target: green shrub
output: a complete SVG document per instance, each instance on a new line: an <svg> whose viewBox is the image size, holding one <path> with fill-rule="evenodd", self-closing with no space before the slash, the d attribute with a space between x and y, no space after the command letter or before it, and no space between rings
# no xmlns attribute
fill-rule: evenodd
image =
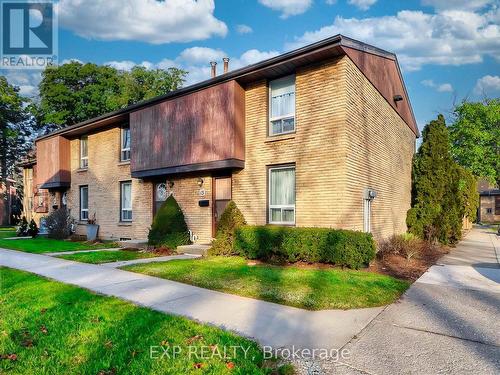
<svg viewBox="0 0 500 375"><path fill-rule="evenodd" d="M150 230L148 236L148 244L155 247L164 246L168 248L173 249L181 245L185 245L190 243L190 239L187 225L185 221L183 212L174 197L171 194L159 209L155 216Z"/></svg>
<svg viewBox="0 0 500 375"><path fill-rule="evenodd" d="M16 231L16 236L20 237L27 236L28 228L28 222L25 216L23 216Z"/></svg>
<svg viewBox="0 0 500 375"><path fill-rule="evenodd" d="M33 220L35 219L31 219L27 232L28 235L34 238L35 237L38 235L39 231L39 230L35 221Z"/></svg>
<svg viewBox="0 0 500 375"><path fill-rule="evenodd" d="M212 245L212 247L209 251L209 255L235 255L234 246L234 238L236 229L246 224L245 220L243 215L234 202L230 201L224 211L217 225L217 231L216 238Z"/></svg>
<svg viewBox="0 0 500 375"><path fill-rule="evenodd" d="M330 263L357 269L368 264L376 256L375 244L371 235L366 233L346 230L339 230L323 228L305 228L270 226L244 226L236 230L235 249L236 253L251 259L276 260L291 262L301 261Z"/></svg>
<svg viewBox="0 0 500 375"><path fill-rule="evenodd" d="M49 238L60 239L66 239L71 235L72 229L73 220L70 215L69 210L63 207L53 211L46 217L45 221Z"/></svg>

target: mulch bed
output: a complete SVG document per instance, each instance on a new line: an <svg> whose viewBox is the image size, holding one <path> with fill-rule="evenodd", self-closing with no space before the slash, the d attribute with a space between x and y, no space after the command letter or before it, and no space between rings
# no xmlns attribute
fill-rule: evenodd
<svg viewBox="0 0 500 375"><path fill-rule="evenodd" d="M441 258L445 254L449 253L449 248L445 246L439 246L437 245L430 249L409 260L400 255L394 254L387 255L382 259L376 259L369 267L363 270L389 275L394 277L412 282L416 280Z"/></svg>

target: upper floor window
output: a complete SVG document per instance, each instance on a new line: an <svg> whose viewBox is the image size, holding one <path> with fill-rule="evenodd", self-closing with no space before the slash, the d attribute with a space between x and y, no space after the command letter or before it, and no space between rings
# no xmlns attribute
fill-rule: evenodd
<svg viewBox="0 0 500 375"><path fill-rule="evenodd" d="M88 137L83 135L80 139L80 168L87 168L88 166Z"/></svg>
<svg viewBox="0 0 500 375"><path fill-rule="evenodd" d="M120 196L121 196L120 203L120 221L132 221L132 199L131 195L132 191L132 185L131 181L120 182L121 193Z"/></svg>
<svg viewBox="0 0 500 375"><path fill-rule="evenodd" d="M269 133L270 136L287 133L295 131L295 76L293 75L271 81L269 84L269 91L270 95L269 104L270 108L269 112L270 116Z"/></svg>
<svg viewBox="0 0 500 375"><path fill-rule="evenodd" d="M130 140L131 142L130 135L130 129L129 127L125 127L121 129L121 152L120 157L121 161L126 161L130 160Z"/></svg>
<svg viewBox="0 0 500 375"><path fill-rule="evenodd" d="M269 223L276 224L295 224L295 166L287 166L285 167L275 167L269 169Z"/></svg>

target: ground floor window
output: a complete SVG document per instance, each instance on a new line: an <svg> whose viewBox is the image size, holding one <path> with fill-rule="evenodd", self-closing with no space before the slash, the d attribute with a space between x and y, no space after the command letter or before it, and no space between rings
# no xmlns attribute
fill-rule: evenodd
<svg viewBox="0 0 500 375"><path fill-rule="evenodd" d="M269 222L273 224L295 224L295 197L296 193L295 184L295 166L282 166L269 168Z"/></svg>
<svg viewBox="0 0 500 375"><path fill-rule="evenodd" d="M132 204L131 195L132 185L131 181L125 181L120 183L121 187L121 195L120 202L121 200L120 209L120 213L121 211L120 217L121 221L132 221Z"/></svg>
<svg viewBox="0 0 500 375"><path fill-rule="evenodd" d="M85 186L80 186L80 220L88 220L88 186L84 185Z"/></svg>

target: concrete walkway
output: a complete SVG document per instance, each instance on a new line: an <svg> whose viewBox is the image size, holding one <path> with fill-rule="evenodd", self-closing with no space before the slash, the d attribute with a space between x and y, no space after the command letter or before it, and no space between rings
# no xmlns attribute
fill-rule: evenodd
<svg viewBox="0 0 500 375"><path fill-rule="evenodd" d="M334 363L322 363L320 373L361 374L500 374L500 270L496 251L500 250L500 239L495 234L476 226L458 246L440 260L439 264L432 267L414 283L399 302L388 307L344 348L350 351L351 358L342 364Z"/></svg>
<svg viewBox="0 0 500 375"><path fill-rule="evenodd" d="M202 255L182 254L177 255L163 256L156 257L137 259L125 261L119 261L106 263L102 263L101 266L116 268L137 264L146 264L156 262L162 262L180 259L193 259L200 258Z"/></svg>
<svg viewBox="0 0 500 375"><path fill-rule="evenodd" d="M374 308L351 310L327 310L314 312L209 290L171 281L99 265L86 264L43 255L26 253L10 250L0 249L0 265L35 273L62 282L75 285L106 295L113 296L160 311L184 316L234 331L244 336L254 339L262 345L268 345L277 348L294 346L298 348L321 348L336 349L343 346L381 312L383 308Z"/></svg>
<svg viewBox="0 0 500 375"><path fill-rule="evenodd" d="M55 252L43 253L43 255L52 256L67 255L83 253L97 252L104 251L119 251L124 249L118 247L118 248L98 249L79 250L71 251L65 251Z"/></svg>

